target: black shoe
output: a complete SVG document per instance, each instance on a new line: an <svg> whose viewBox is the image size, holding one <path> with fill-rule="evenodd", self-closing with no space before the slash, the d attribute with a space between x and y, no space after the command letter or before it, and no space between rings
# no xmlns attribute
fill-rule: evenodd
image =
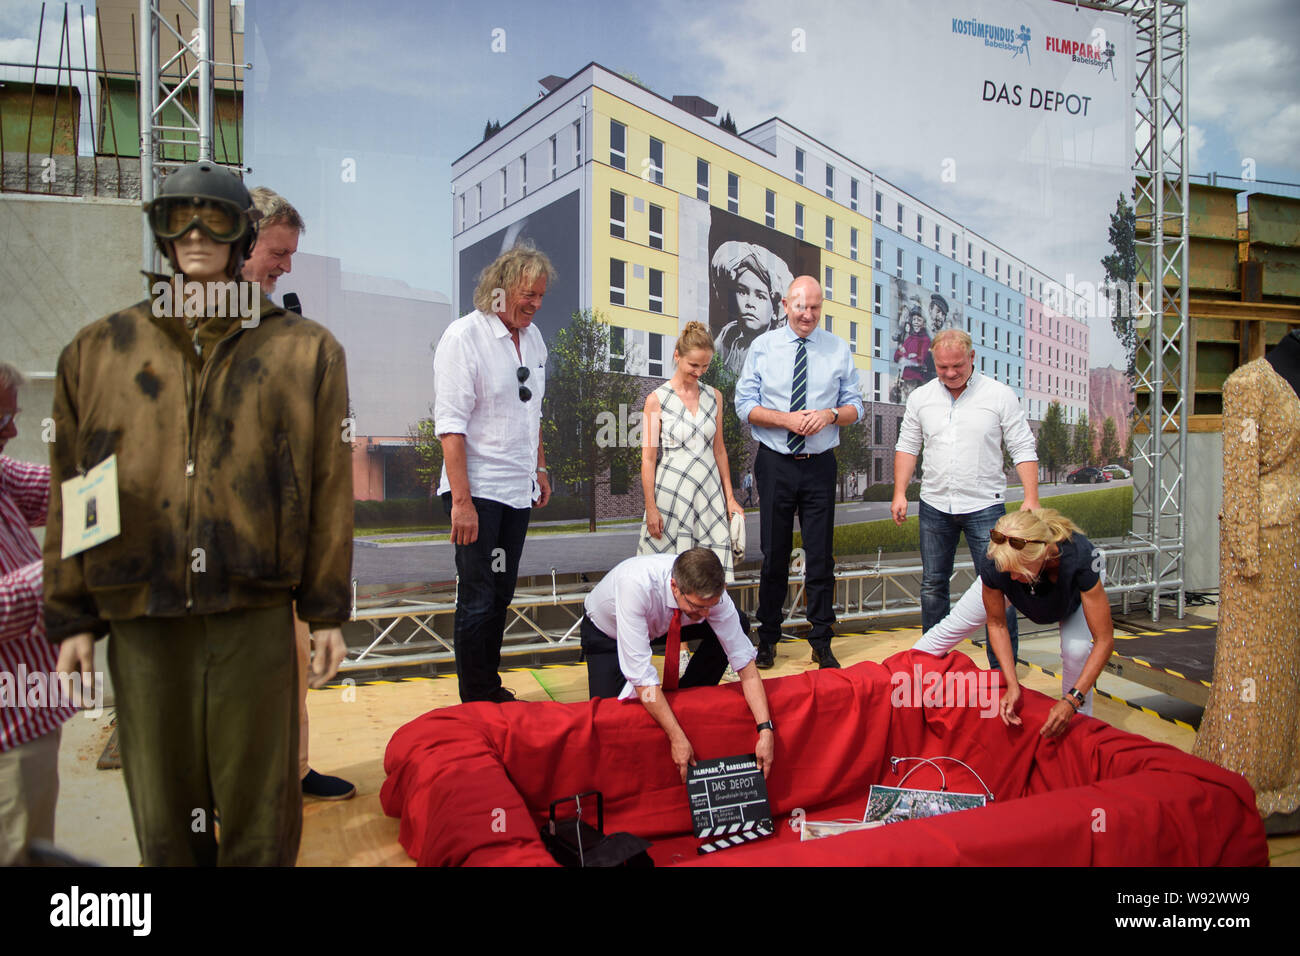
<svg viewBox="0 0 1300 956"><path fill-rule="evenodd" d="M354 796L356 792L355 785L339 777L324 775L311 769L301 782L303 795L325 800L345 800Z"/></svg>
<svg viewBox="0 0 1300 956"><path fill-rule="evenodd" d="M488 702L500 703L515 702L517 699L514 693L505 687L500 687L491 695L484 699Z"/></svg>
<svg viewBox="0 0 1300 956"><path fill-rule="evenodd" d="M775 663L775 646L770 644L760 643L757 650L757 654L755 662L758 669L764 670L773 668Z"/></svg>
<svg viewBox="0 0 1300 956"><path fill-rule="evenodd" d="M819 651L815 647L812 652L813 660L821 669L840 669L841 665L835 657L829 647Z"/></svg>

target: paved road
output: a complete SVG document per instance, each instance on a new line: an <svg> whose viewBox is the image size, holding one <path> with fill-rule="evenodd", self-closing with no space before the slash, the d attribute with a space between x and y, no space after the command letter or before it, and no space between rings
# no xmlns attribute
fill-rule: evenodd
<svg viewBox="0 0 1300 956"><path fill-rule="evenodd" d="M640 523L628 522L593 534L585 532L548 535L529 535L521 557L520 576L549 575L553 567L564 572L604 572L636 551ZM453 547L447 542L422 542L406 544L394 539L382 541L358 540L354 547L354 575L362 586L453 580L455 576ZM889 516L889 502L837 504L835 513L836 525L881 519ZM1104 490L1132 483L1130 478L1098 486L1050 485L1039 490L1041 498L1092 490ZM761 560L757 507L747 509L747 560ZM1020 500L1023 490L1017 486L1008 489L1009 500ZM917 514L917 503L909 505L909 514ZM540 518L544 509L535 513Z"/></svg>

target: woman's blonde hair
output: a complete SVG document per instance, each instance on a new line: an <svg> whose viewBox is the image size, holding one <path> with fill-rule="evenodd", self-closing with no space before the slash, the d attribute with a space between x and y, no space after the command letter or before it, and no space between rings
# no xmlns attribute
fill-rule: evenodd
<svg viewBox="0 0 1300 956"><path fill-rule="evenodd" d="M696 349L706 349L711 352L715 350L714 341L706 326L698 321L690 321L683 329L675 345L675 353L680 357L684 357L687 353Z"/></svg>
<svg viewBox="0 0 1300 956"><path fill-rule="evenodd" d="M1016 550L1009 541L1001 544L990 542L987 553L1001 572L1028 575L1027 566L1048 554L1050 546L1066 539L1075 533L1082 533L1081 529L1068 518L1053 509L1041 508L1036 510L1022 509L1002 516L995 526L995 530L1006 536L1023 539L1027 542L1023 549Z"/></svg>

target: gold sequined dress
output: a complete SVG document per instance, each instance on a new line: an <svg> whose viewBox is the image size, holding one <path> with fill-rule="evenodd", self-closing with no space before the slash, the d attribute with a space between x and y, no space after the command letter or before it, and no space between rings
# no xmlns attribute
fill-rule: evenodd
<svg viewBox="0 0 1300 956"><path fill-rule="evenodd" d="M1292 813L1300 806L1300 399L1290 384L1263 358L1241 367L1229 377L1223 389L1224 496L1221 516L1219 625L1212 686L1194 751L1197 755L1244 775L1255 789L1260 815Z"/></svg>

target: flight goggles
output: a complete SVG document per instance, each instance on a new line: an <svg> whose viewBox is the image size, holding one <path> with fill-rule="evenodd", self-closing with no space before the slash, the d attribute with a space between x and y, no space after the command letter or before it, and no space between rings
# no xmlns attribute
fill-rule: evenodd
<svg viewBox="0 0 1300 956"><path fill-rule="evenodd" d="M148 212L151 229L160 240L177 240L196 226L208 237L220 243L232 243L243 237L251 227L251 218L230 201L204 197L164 196L151 201Z"/></svg>

